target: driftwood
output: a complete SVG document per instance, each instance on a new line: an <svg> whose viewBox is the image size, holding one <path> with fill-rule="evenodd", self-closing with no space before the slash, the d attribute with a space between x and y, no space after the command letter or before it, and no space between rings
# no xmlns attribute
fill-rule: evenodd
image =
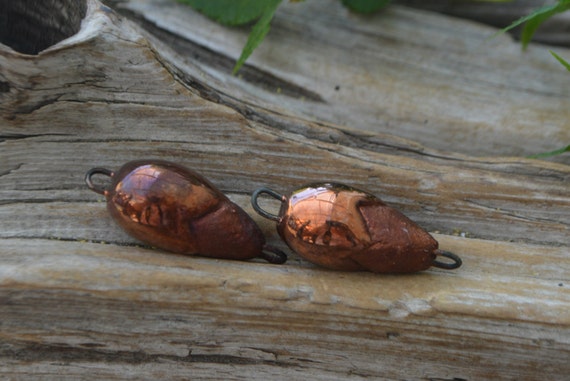
<svg viewBox="0 0 570 381"><path fill-rule="evenodd" d="M85 11L62 12L69 5L62 1L50 23L60 18L80 29L43 51L32 41L21 49L40 50L35 56L10 48L10 28L0 33L0 235L0 373L8 379L212 379L422 379L429 380L568 379L570 349L570 168L567 155L550 162L526 159L520 156L551 149L570 141L568 74L537 44L525 54L507 35L482 43L495 29L397 5L374 17L354 16L334 2L318 1L284 5L278 13L269 37L237 78L228 74L248 32L227 29L172 1L139 1L114 3L130 20L94 0L87 0ZM336 272L319 269L293 254L285 265L216 260L169 254L143 246L117 229L108 216L101 198L84 187L83 174L94 165L115 168L137 157L173 160L201 172L253 216L248 199L252 189L266 185L283 192L314 180L334 180L370 190L435 234L442 248L460 254L465 265L456 271L433 270L404 276ZM271 223L255 217L270 241L284 249ZM12 11L8 2L2 2L3 11Z"/></svg>
<svg viewBox="0 0 570 381"><path fill-rule="evenodd" d="M423 9L440 12L446 14L469 19L495 26L501 29L509 25L515 21L533 12L546 4L532 0L518 0L515 2L479 2L475 1L471 2L451 0L430 1L418 0L399 0L398 3ZM570 35L568 34L567 27L570 17L569 13L560 13L547 20L538 28L533 36L533 41L554 45L570 46ZM522 28L518 27L512 30L515 39L519 37Z"/></svg>

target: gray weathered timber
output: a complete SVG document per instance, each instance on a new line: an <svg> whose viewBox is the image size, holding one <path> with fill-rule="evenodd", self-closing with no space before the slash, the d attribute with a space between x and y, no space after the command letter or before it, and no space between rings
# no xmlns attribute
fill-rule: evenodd
<svg viewBox="0 0 570 381"><path fill-rule="evenodd" d="M248 61L256 75L243 70L237 79L227 74L246 40L248 29L237 30L217 25L198 13L184 12L185 6L169 0L140 0L121 3L151 31L156 31L186 59L226 83L226 96L247 101L286 113L294 112L303 118L331 123L354 129L385 133L409 139L431 148L464 153L474 156L523 156L555 149L570 141L570 91L568 73L548 52L548 47L532 44L526 52L506 34L489 40L497 29L431 13L393 6L373 17L352 15L337 2L315 1L285 4L273 23L272 32ZM570 49L555 48L562 57L570 57ZM219 66L226 63L230 65L224 71Z"/></svg>
<svg viewBox="0 0 570 381"><path fill-rule="evenodd" d="M170 1L122 2L122 9L145 30L94 0L89 0L79 33L36 55L26 55L0 44L0 373L5 379L86 380L226 379L231 380L481 380L564 380L570 372L570 190L570 169L566 156L547 162L506 155L534 150L531 139L545 131L536 144L539 148L568 141L567 118L567 76L550 72L558 66L536 52L518 57L516 45L504 37L500 43L509 53L498 65L498 53L486 48L478 51L477 63L468 70L428 58L421 64L428 73L442 72L424 83L415 66L401 65L389 89L364 80L379 54L360 49L362 41L379 41L380 32L395 38L389 49L415 59L428 51L458 58L491 29L429 13L398 7L373 18L361 18L319 1L284 5L265 44L256 52L241 78L228 75L233 60L245 34L217 26L195 13ZM272 243L286 250L275 234L273 223L253 214L248 195L262 185L284 192L310 181L335 180L370 190L434 233L442 248L460 254L465 265L455 271L434 270L403 276L337 272L320 269L292 254L285 265L217 260L175 255L148 248L119 231L108 216L102 197L88 190L83 183L84 172L95 165L116 169L130 159L159 158L178 162L202 173L253 216ZM495 105L478 115L485 127L465 141L457 137L474 126L462 113L487 97L513 111L522 99L529 99L526 122L551 124L542 130L507 128L497 122ZM442 124L412 122L420 116L410 84L425 86L434 83L432 111ZM497 78L516 62L515 71L538 76L524 88L516 75L503 77L500 95L492 81L460 86L483 75L478 66ZM451 38L436 50L416 32L424 29ZM310 28L294 37L291 23L311 18ZM379 104L363 98L391 100L374 119L372 108ZM305 35L319 35L319 46L302 40ZM299 54L284 61L279 47ZM443 141L434 145L424 134L440 135ZM338 74L347 71L338 91L334 89ZM453 94L463 105L446 104ZM486 144L496 138L496 155ZM373 120L372 129L357 120ZM355 49L343 59L341 49ZM407 23L417 21L415 35ZM279 206L267 199L268 209ZM349 56L358 57L348 68ZM387 119L393 128L381 127Z"/></svg>
<svg viewBox="0 0 570 381"><path fill-rule="evenodd" d="M551 5L558 2L553 0L549 1L523 0L500 2L470 1L442 0L435 1L415 0L398 0L398 4L403 4L417 8L440 12L446 14L465 18L495 26L500 29L505 28L521 18L526 16L546 5ZM568 32L568 23L570 19L570 14L566 12L556 15L543 22L533 36L533 41L539 42L552 45L570 46L570 35ZM521 27L517 27L511 32L516 38L520 38Z"/></svg>

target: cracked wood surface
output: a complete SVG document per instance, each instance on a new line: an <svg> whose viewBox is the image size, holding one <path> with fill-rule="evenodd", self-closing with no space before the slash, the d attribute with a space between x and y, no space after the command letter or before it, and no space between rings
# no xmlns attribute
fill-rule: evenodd
<svg viewBox="0 0 570 381"><path fill-rule="evenodd" d="M434 14L394 6L374 17L364 17L351 14L339 5L333 6L321 0L283 6L265 43L257 49L248 62L261 77L249 76L247 70L242 71L242 79L220 74L219 69L230 70L247 37L247 28L239 32L214 24L197 13L183 12L184 6L168 0L121 1L120 10L125 8L151 32L156 32L185 58L225 83L224 96L287 113L294 112L301 117L361 130L385 133L409 139L431 148L464 153L473 156L523 156L559 148L553 143L570 141L570 131L566 122L570 119L570 94L567 71L540 45L531 45L526 53L506 34L490 40L496 29ZM296 94L295 89L300 87L317 94L323 101L306 101L303 94ZM556 48L560 55L570 57L569 49Z"/></svg>
<svg viewBox="0 0 570 381"><path fill-rule="evenodd" d="M568 251L570 224L570 170L565 156L552 163L513 157L476 157L470 154L490 153L487 139L495 138L500 154L530 153L535 132L521 126L516 136L497 122L495 105L479 116L489 137L462 141L463 131L473 127L467 115L445 103L452 95L462 100L489 97L497 90L492 80L463 91L460 84L478 78L438 59L425 61L425 70L449 72L421 83L414 67L388 68L391 85L387 90L370 82L341 82L339 91L333 89L349 60L315 62L307 41L295 41L297 60L283 60L275 45L292 50L287 34L304 18L314 20L304 35L318 38L335 58L334 46L359 51L361 42L380 34L397 38L390 48L417 59L432 45L408 30L410 20L422 21L423 28L445 34L461 25L462 35L450 40L444 55L458 57L490 28L396 6L378 17L385 25L346 13L341 7L290 3L278 14L268 41L238 79L227 74L245 33L227 30L170 1L143 1L114 3L146 32L94 0L90 0L79 33L36 56L22 55L0 44L0 267L0 373L14 380L41 375L42 379L418 379L474 379L563 380L570 371L570 255ZM256 219L271 243L284 248L271 223L254 215L247 198L253 189L266 185L283 192L310 181L333 180L368 189L430 230L443 248L460 254L465 265L452 273L437 269L402 277L320 270L293 254L285 265L215 260L169 254L145 247L115 228L100 198L83 186L84 171L97 165L115 169L128 160L151 157L172 160L200 171ZM532 53L528 59L518 54L507 37L499 44L509 52L503 64L519 63L515 71L536 74L540 79L523 88L515 75L505 78L501 97L508 114L521 99L533 99L527 125L537 122L535 110L558 110L548 118L543 144L551 133L566 141L568 113L566 77L549 71L557 65ZM437 127L420 122L421 109L399 110L409 84L432 85L444 79L449 87L433 105ZM353 81L357 72L366 73L378 56L362 54L344 80ZM483 49L477 65L506 73L490 49ZM342 39L330 28L343 22L353 31ZM408 94L408 107L415 102L417 94ZM433 145L429 134L445 138ZM375 101L362 101L363 95L372 95ZM385 128L401 122L403 129ZM413 38L418 50L409 48Z"/></svg>

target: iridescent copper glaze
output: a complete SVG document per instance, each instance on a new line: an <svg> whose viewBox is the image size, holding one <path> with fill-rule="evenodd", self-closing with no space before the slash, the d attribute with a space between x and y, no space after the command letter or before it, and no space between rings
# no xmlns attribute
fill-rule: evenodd
<svg viewBox="0 0 570 381"><path fill-rule="evenodd" d="M438 242L428 233L400 212L384 203L372 194L337 183L310 184L295 191L288 198L265 188L258 189L252 196L252 204L257 212L266 217L277 221L277 231L290 248L304 258L319 265L335 270L356 271L366 270L378 273L403 273L423 271L432 266L448 269L458 268L462 261L454 254L438 249ZM259 207L257 199L263 192L283 202L278 216L268 213ZM450 258L454 263L446 263L435 261L438 255Z"/></svg>
<svg viewBox="0 0 570 381"><path fill-rule="evenodd" d="M242 260L261 257L273 263L282 263L287 259L284 254L273 248L266 246L264 236L256 224L242 209L232 202L204 177L186 168L170 162L154 160L142 160L127 163L116 172L101 168L93 168L86 174L86 182L90 189L105 196L107 200L107 207L114 220L130 235L152 246L177 253L194 254L211 257ZM93 184L91 177L96 174L111 176L111 186L107 189L99 188Z"/></svg>

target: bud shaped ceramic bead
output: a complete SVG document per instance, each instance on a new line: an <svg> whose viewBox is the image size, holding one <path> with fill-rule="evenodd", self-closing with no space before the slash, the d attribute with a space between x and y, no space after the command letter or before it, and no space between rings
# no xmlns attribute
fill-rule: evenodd
<svg viewBox="0 0 570 381"><path fill-rule="evenodd" d="M284 254L266 246L262 232L252 219L238 206L232 202L204 177L184 167L170 162L154 160L142 160L127 163L116 172L101 168L93 168L86 174L86 181L90 189L105 196L107 200L107 208L117 224L133 237L152 246L177 253L241 260L261 257L273 263L282 263L287 259ZM111 186L107 189L97 188L91 180L94 174L103 174L111 177Z"/></svg>
<svg viewBox="0 0 570 381"><path fill-rule="evenodd" d="M356 271L366 270L378 273L405 273L425 270L432 266L449 269L458 268L462 261L454 254L438 249L438 242L427 232L397 210L387 205L372 194L340 184L333 183L309 184L293 192L288 196L282 196L266 188L258 189L252 197L252 203L256 211L262 215L277 221L277 231L290 248L304 258L316 264L335 270ZM257 199L263 192L282 201L280 212L278 216L268 213L259 207ZM444 263L436 261L438 254L452 259L455 263Z"/></svg>

